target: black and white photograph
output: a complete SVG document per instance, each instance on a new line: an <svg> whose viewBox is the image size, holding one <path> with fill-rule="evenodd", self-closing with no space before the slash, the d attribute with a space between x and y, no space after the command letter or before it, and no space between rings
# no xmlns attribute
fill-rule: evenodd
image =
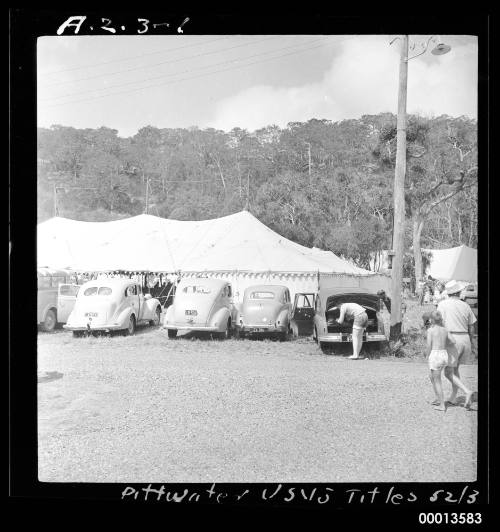
<svg viewBox="0 0 500 532"><path fill-rule="evenodd" d="M480 49L483 44L477 31L454 31L436 21L414 34L393 20L388 28L363 23L363 32L343 31L341 23L312 32L289 31L283 21L277 31L194 31L194 16L103 13L53 13L53 30L37 36L34 96L36 127L31 134L36 151L34 224L36 285L36 474L38 483L120 484L116 499L145 499L140 486L150 484L150 497L160 499L172 483L182 487L174 497L186 503L198 486L269 484L267 494L282 504L305 496L287 486L317 485L308 502L325 503L341 484L379 486L368 497L394 497L388 486L432 485L425 503L486 503L478 481L480 418L489 391L479 372L488 362L486 283L478 282L482 269L478 254L489 245L480 233L480 188L488 182L488 169L479 158ZM354 489L342 494L343 503L363 503L366 493ZM400 498L407 505L420 496L407 490Z"/></svg>

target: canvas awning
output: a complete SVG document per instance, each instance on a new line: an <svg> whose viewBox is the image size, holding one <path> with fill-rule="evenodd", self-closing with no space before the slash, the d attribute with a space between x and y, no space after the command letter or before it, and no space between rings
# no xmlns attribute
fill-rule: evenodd
<svg viewBox="0 0 500 532"><path fill-rule="evenodd" d="M464 245L446 249L425 249L424 251L433 253L427 273L436 279L444 281L451 280L470 282L477 282L477 250Z"/></svg>

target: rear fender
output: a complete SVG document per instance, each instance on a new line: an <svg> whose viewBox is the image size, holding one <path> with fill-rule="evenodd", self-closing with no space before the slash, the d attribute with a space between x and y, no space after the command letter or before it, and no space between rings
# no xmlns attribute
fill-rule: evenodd
<svg viewBox="0 0 500 532"><path fill-rule="evenodd" d="M128 307L127 308L123 310L118 314L117 318L113 320L113 323L116 323L124 328L128 326L129 321L130 317L133 313L133 312L132 308Z"/></svg>
<svg viewBox="0 0 500 532"><path fill-rule="evenodd" d="M144 300L144 310L143 314L142 319L147 320L149 320L154 319L157 307L161 307L161 306L158 300L154 298Z"/></svg>
<svg viewBox="0 0 500 532"><path fill-rule="evenodd" d="M231 316L230 310L225 307L216 311L214 315L210 318L209 326L217 327L220 332L224 331L228 320ZM233 327L233 322L232 325Z"/></svg>
<svg viewBox="0 0 500 532"><path fill-rule="evenodd" d="M288 309L284 309L282 310L281 310L276 319L276 324L279 320L281 326L285 325L288 326L289 322L289 313Z"/></svg>
<svg viewBox="0 0 500 532"><path fill-rule="evenodd" d="M164 322L168 321L169 323L173 322L174 314L174 309L175 303L171 305L166 309L165 317L164 318Z"/></svg>

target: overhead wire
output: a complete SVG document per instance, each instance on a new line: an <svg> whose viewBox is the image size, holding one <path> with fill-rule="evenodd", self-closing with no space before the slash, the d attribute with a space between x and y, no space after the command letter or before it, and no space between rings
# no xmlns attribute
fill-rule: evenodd
<svg viewBox="0 0 500 532"><path fill-rule="evenodd" d="M96 96L91 98L87 98L73 101L57 103L45 106L48 108L56 107L64 105L79 103L92 101L97 99L129 93L173 84L223 72L246 67L251 66L295 54L305 52L325 46L330 46L338 43L338 41L327 44L321 44L316 46L294 51L288 53L241 65L237 65L231 68L222 69L202 74L168 82L150 85L113 93Z"/></svg>
<svg viewBox="0 0 500 532"><path fill-rule="evenodd" d="M180 72L165 74L144 79L125 82L101 88L87 89L83 91L60 95L47 98L40 99L40 101L47 101L90 93L98 91L102 91L133 84L160 79L167 78L179 75L188 74L196 71L241 61L253 58L271 54L294 48L298 46L304 46L305 43L301 43L273 50L251 55L243 58L238 58L209 65L202 66L195 69L190 69ZM325 40L323 39L315 39L305 44L310 44Z"/></svg>
<svg viewBox="0 0 500 532"><path fill-rule="evenodd" d="M73 71L99 67L105 65L129 61L163 53L168 53L183 49L191 48L197 46L211 44L223 40L227 40L230 36L225 36L209 41L198 42L183 46L155 51L135 56L131 56L124 58L97 63L54 71L43 73L39 75L43 77Z"/></svg>
<svg viewBox="0 0 500 532"><path fill-rule="evenodd" d="M63 81L56 82L45 85L48 88L54 86L58 86L81 81L86 81L103 77L104 76L109 76L147 69L165 64L174 63L191 59L228 51L250 45L267 41L278 38L280 36L273 36L257 41L244 43L227 48L206 52L190 56L173 59L150 64L112 72L108 72L86 77Z"/></svg>

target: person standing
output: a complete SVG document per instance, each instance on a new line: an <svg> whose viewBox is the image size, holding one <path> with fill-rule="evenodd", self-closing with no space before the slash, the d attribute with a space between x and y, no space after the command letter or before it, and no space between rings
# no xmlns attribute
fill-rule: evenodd
<svg viewBox="0 0 500 532"><path fill-rule="evenodd" d="M419 305L422 305L423 303L424 294L425 282L423 278L420 278L417 283L417 294L419 302Z"/></svg>
<svg viewBox="0 0 500 532"><path fill-rule="evenodd" d="M443 325L442 317L439 311L435 310L430 313L430 326L427 332L427 354L430 372L430 378L435 394L435 399L432 403L437 410L445 411L446 407L443 394L442 382L441 375L443 370L453 386L460 388L465 394L465 407L469 410L472 397L472 391L466 387L464 383L454 374L452 357L449 352L449 346L453 347L456 342L447 329Z"/></svg>
<svg viewBox="0 0 500 532"><path fill-rule="evenodd" d="M474 323L477 321L469 305L460 299L461 285L454 280L446 283L445 288L448 298L443 300L438 304L437 309L443 317L444 325L449 332L451 336L455 341L455 345L449 348L451 359L449 366L453 368L453 374L460 380L459 368L460 364L470 356L474 342ZM447 402L451 404L456 404L456 398L458 387L452 382L452 393Z"/></svg>
<svg viewBox="0 0 500 532"><path fill-rule="evenodd" d="M337 321L339 324L343 324L345 319L349 318L353 319L352 339L353 353L354 354L347 358L356 360L361 358L359 357L363 341L363 333L368 322L368 317L364 307L356 303L345 303L340 306L340 315Z"/></svg>

